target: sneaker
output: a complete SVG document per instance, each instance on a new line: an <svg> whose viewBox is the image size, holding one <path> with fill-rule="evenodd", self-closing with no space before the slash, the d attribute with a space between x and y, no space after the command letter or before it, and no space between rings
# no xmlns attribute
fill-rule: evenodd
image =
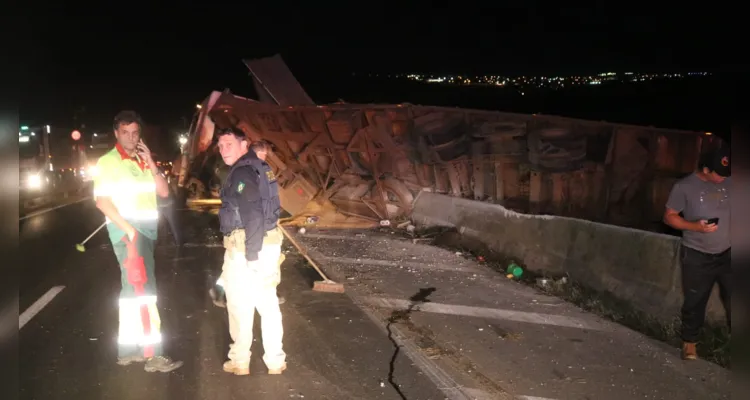
<svg viewBox="0 0 750 400"><path fill-rule="evenodd" d="M695 360L699 357L697 357L697 353L696 344L694 343L684 342L682 348L682 356L683 360Z"/></svg>
<svg viewBox="0 0 750 400"><path fill-rule="evenodd" d="M148 360L144 357L140 356L128 356L124 357L118 357L118 359L117 364L123 366L127 366L133 363L147 362L146 361Z"/></svg>
<svg viewBox="0 0 750 400"><path fill-rule="evenodd" d="M279 305L284 304L286 300L285 299L283 296L279 296L278 299L278 303Z"/></svg>
<svg viewBox="0 0 750 400"><path fill-rule="evenodd" d="M230 359L223 364L223 371L239 376L250 375L249 366L241 366Z"/></svg>
<svg viewBox="0 0 750 400"><path fill-rule="evenodd" d="M183 365L183 361L172 361L169 357L163 356L157 356L149 359L146 363L144 369L148 372L160 372L167 373L175 370L179 368Z"/></svg>
<svg viewBox="0 0 750 400"><path fill-rule="evenodd" d="M285 362L281 367L274 369L269 369L268 374L271 375L280 375L281 373L287 369L287 365Z"/></svg>
<svg viewBox="0 0 750 400"><path fill-rule="evenodd" d="M214 287L209 290L209 294L215 306L222 308L226 308L226 299L224 291L218 287Z"/></svg>

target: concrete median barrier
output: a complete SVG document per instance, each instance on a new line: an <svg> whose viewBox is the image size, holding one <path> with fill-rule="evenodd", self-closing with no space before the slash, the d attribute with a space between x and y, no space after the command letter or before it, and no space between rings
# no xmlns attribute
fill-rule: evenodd
<svg viewBox="0 0 750 400"><path fill-rule="evenodd" d="M618 299L628 302L636 309L651 315L660 322L671 323L679 313L682 301L679 256L680 241L678 237L564 217L519 214L498 205L427 192L421 192L415 201L412 216L414 223L421 227L449 227L458 229L462 236L479 242L494 251L521 262L532 272L550 275L569 275L571 279L594 290L606 292ZM709 306L707 319L717 324L724 319L724 313L715 287Z"/></svg>

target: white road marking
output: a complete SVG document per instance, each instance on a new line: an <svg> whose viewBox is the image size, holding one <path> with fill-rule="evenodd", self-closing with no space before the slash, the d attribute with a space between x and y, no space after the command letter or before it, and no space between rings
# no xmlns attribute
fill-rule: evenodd
<svg viewBox="0 0 750 400"><path fill-rule="evenodd" d="M569 327L582 329L601 330L607 330L607 328L599 324L593 324L574 318L558 315L490 308L445 304L429 302L430 303L419 303L414 306L413 310L418 311L442 314L457 315L493 319L509 320L528 323ZM369 296L362 300L373 306L392 309L406 309L413 303L406 300Z"/></svg>
<svg viewBox="0 0 750 400"><path fill-rule="evenodd" d="M479 389L471 388L463 388L463 392L468 395L471 396L472 400L495 400L499 397L494 396L491 394L486 392Z"/></svg>
<svg viewBox="0 0 750 400"><path fill-rule="evenodd" d="M443 392L447 399L454 400L474 400L474 396L468 393L466 388L459 385L457 381L431 360L403 333L399 327L395 325L391 325L392 337L401 350L428 378L437 388ZM371 310L361 305L363 298L346 292L353 301L371 320L382 332L387 333L387 328L385 323Z"/></svg>
<svg viewBox="0 0 750 400"><path fill-rule="evenodd" d="M355 258L326 256L319 252L309 251L310 255L314 254L313 258L320 257L321 261L324 260L338 263L360 265L370 265L390 267L398 267L400 266L410 268L432 270L442 270L446 271L470 273L484 274L488 273L486 270L464 266L421 262L401 261L394 261L380 260L365 258Z"/></svg>
<svg viewBox="0 0 750 400"><path fill-rule="evenodd" d="M533 396L527 396L523 395L525 396L518 396L518 399L523 400L555 400L557 399L539 397Z"/></svg>
<svg viewBox="0 0 750 400"><path fill-rule="evenodd" d="M19 330L27 323L47 305L66 287L62 286L55 286L49 290L19 316Z"/></svg>
<svg viewBox="0 0 750 400"><path fill-rule="evenodd" d="M63 204L45 209L37 211L19 218L19 221L22 220L50 212L60 208L92 199L92 196L87 196L87 197L68 203Z"/></svg>
<svg viewBox="0 0 750 400"><path fill-rule="evenodd" d="M380 239L393 239L391 238L375 238L368 236L346 235L317 234L315 233L306 233L301 236L305 238L331 239L336 240L341 240L370 241Z"/></svg>

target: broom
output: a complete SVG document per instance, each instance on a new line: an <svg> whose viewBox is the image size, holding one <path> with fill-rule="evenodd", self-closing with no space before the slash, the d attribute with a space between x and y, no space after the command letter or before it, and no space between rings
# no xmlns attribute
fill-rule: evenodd
<svg viewBox="0 0 750 400"><path fill-rule="evenodd" d="M86 248L85 247L85 243L90 239L100 230L106 225L106 222L100 226L83 241L83 242L76 244L76 249L80 252L85 252Z"/></svg>
<svg viewBox="0 0 750 400"><path fill-rule="evenodd" d="M325 275L319 267L308 255L305 249L299 245L296 241L284 228L281 224L277 222L277 225L285 236L289 239L296 248L314 268L323 279L322 281L315 281L313 287L313 291L339 293L344 293L344 285L331 280Z"/></svg>

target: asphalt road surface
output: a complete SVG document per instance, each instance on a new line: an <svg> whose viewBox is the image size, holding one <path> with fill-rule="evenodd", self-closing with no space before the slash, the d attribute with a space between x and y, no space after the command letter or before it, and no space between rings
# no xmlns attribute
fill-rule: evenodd
<svg viewBox="0 0 750 400"><path fill-rule="evenodd" d="M312 282L319 278L286 243L287 260L282 267L282 281L278 291L288 300L282 307L289 368L282 376L267 376L257 328L250 376L237 377L221 371L229 343L226 310L214 307L206 292L219 273L222 251L215 214L181 211L184 248L174 247L166 222L162 224L156 255L159 298L167 354L186 363L171 374L147 373L139 366L116 366L117 298L119 291L119 271L104 230L87 244L86 253L76 252L75 245L101 224L103 218L89 199L20 220L22 269L20 299L20 381L22 399L381 399L487 400L492 399L557 400L590 399L729 399L730 372L706 361L683 362L678 350L507 278L468 255L414 241L392 228L363 231L325 231L313 229L295 236L334 279L346 284L346 294L311 292Z"/></svg>
<svg viewBox="0 0 750 400"><path fill-rule="evenodd" d="M119 291L119 271L104 230L89 242L85 253L77 252L74 246L101 224L103 218L90 199L20 220L20 247L23 265L20 290L20 399L126 400L132 399L444 399L444 394L408 357L397 357L393 363L394 345L385 332L345 295L313 292L310 288L315 276L293 256L284 264L279 292L288 299L282 307L289 368L282 376L269 376L261 360L262 346L257 330L250 376L238 377L224 373L221 369L229 345L226 311L212 305L206 293L210 282L215 280L222 256L215 228L216 216L182 211L187 245L178 252L167 229L161 231L156 253L160 308L167 354L186 363L183 367L169 374L146 373L141 366L120 367L116 364L117 298Z"/></svg>

